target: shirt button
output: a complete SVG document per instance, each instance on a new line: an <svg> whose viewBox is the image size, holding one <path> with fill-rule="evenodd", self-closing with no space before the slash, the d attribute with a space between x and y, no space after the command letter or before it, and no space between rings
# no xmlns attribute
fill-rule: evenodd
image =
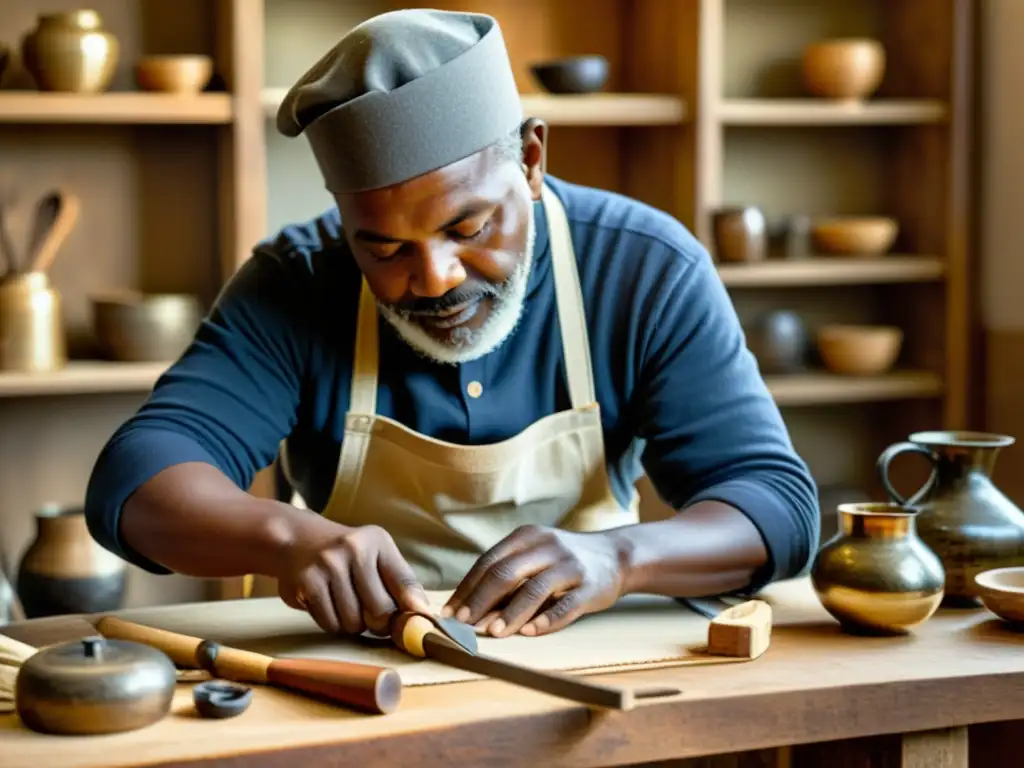
<svg viewBox="0 0 1024 768"><path fill-rule="evenodd" d="M467 394L474 399L479 398L482 394L483 388L480 382L476 381L471 381L467 386Z"/></svg>

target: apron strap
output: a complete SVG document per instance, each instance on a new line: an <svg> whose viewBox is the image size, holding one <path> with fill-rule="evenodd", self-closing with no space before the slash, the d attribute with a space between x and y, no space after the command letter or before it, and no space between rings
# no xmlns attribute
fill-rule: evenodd
<svg viewBox="0 0 1024 768"><path fill-rule="evenodd" d="M349 413L374 414L376 410L379 359L378 314L373 294L364 277L360 293L350 398Z"/></svg>
<svg viewBox="0 0 1024 768"><path fill-rule="evenodd" d="M562 203L548 186L544 185L542 189L542 197L548 221L555 283L556 300L562 339L563 356L565 363L568 387L572 406L577 409L589 406L596 401L585 309L568 219Z"/></svg>

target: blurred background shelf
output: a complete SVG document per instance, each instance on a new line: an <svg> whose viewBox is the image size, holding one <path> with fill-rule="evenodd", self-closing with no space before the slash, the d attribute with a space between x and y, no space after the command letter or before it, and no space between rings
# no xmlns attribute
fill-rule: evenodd
<svg viewBox="0 0 1024 768"><path fill-rule="evenodd" d="M939 257L888 255L881 257L843 258L825 256L796 260L776 260L745 264L718 264L718 273L726 286L739 288L889 284L940 281L945 275L945 262Z"/></svg>
<svg viewBox="0 0 1024 768"><path fill-rule="evenodd" d="M125 363L94 361L71 361L64 370L51 373L0 373L0 398L123 393L142 393L152 389L159 376L169 367L169 363Z"/></svg>
<svg viewBox="0 0 1024 768"><path fill-rule="evenodd" d="M745 330L767 313L789 311L805 320L809 333L832 323L898 325L905 337L894 371L861 379L815 372L765 378L818 484L861 488L878 496L873 463L883 447L917 429L978 427L979 311L975 299L978 255L970 245L974 197L972 4L971 0L586 0L436 0L431 7L489 12L500 21L526 113L550 124L548 170L565 180L629 195L675 216L713 251L712 218L721 207L757 206L772 224L790 216L881 215L896 218L901 231L889 254L872 258L835 256L716 265ZM50 273L66 305L70 338L87 344L91 333L88 295L113 287L198 294L208 305L260 241L287 224L311 218L333 205L306 141L279 136L271 119L286 89L350 28L377 13L408 5L387 0L96 0L93 6L122 46L112 91L95 97L32 93L8 71L0 85L0 186L12 187L20 200L9 213L17 241L27 239L29 206L56 183L76 191L83 204L79 222ZM0 375L0 546L13 559L31 533L30 511L45 502L80 501L96 456L112 432L140 405L166 366L81 362L48 377ZM827 38L867 36L883 42L888 60L879 91L857 107L809 98L801 83L800 58L805 45ZM224 90L187 98L134 92L133 63L148 53L202 53L212 57ZM541 60L596 53L608 59L609 78L600 94L575 96L550 95L540 88L529 68ZM195 599L205 585L195 580L147 576L132 570L129 604ZM0 26L9 44L33 27L38 14L53 10L51 0L0 2ZM1020 370L1001 369L1006 413L1013 412ZM1017 227L1009 199L1001 217Z"/></svg>
<svg viewBox="0 0 1024 768"><path fill-rule="evenodd" d="M108 93L92 95L0 91L0 123L103 124L204 124L219 125L231 123L233 116L233 105L230 95L222 93L206 93L193 96L185 96L151 93Z"/></svg>
<svg viewBox="0 0 1024 768"><path fill-rule="evenodd" d="M551 125L579 126L584 125L607 126L640 126L679 125L687 119L685 104L680 98L669 95L633 93L601 93L589 95L523 95L522 100L524 113L542 119ZM275 115L287 90L283 88L269 88L262 91L261 102L268 117Z"/></svg>
<svg viewBox="0 0 1024 768"><path fill-rule="evenodd" d="M943 395L942 377L928 372L898 371L884 375L865 377L853 377L822 373L795 374L788 376L767 376L765 380L777 403L781 406L837 405L847 403L864 403L937 397Z"/></svg>
<svg viewBox="0 0 1024 768"><path fill-rule="evenodd" d="M820 100L798 99L729 99L719 103L715 109L716 118L726 125L806 125L810 126L877 125L921 125L945 122L948 118L948 108L944 103L933 100L881 100L867 103L841 104L824 103Z"/></svg>

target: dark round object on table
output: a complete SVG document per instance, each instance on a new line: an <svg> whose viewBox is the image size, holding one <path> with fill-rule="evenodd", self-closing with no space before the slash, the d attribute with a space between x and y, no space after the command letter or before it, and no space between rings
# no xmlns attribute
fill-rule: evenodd
<svg viewBox="0 0 1024 768"><path fill-rule="evenodd" d="M253 696L252 688L228 682L217 680L198 683L193 689L193 700L197 711L202 717L222 719L236 716L246 711L251 703Z"/></svg>
<svg viewBox="0 0 1024 768"><path fill-rule="evenodd" d="M176 685L176 669L169 657L157 649L138 643L95 636L44 648L24 662L16 678L15 700L17 712L23 724L34 731L51 734L88 735L117 733L139 729L157 722L169 712Z"/></svg>
<svg viewBox="0 0 1024 768"><path fill-rule="evenodd" d="M534 77L545 90L554 94L579 94L599 91L608 79L609 67L607 59L599 55L590 55L564 58L540 62L531 65L531 71Z"/></svg>

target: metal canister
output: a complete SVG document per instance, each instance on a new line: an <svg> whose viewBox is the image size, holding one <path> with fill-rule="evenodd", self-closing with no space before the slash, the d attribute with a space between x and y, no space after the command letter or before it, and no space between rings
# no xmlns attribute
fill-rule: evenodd
<svg viewBox="0 0 1024 768"><path fill-rule="evenodd" d="M6 275L0 281L0 371L46 372L62 369L68 362L61 295L52 286L45 272L26 272Z"/></svg>

